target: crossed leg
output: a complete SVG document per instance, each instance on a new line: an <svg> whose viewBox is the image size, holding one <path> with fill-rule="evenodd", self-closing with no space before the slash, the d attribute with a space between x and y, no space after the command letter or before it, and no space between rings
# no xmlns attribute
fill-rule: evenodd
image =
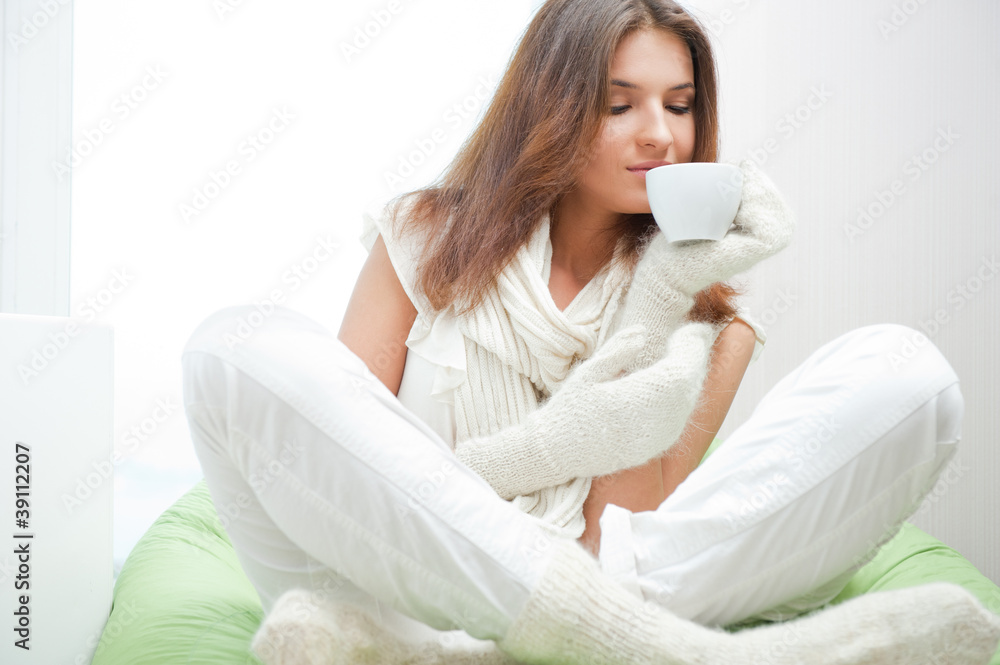
<svg viewBox="0 0 1000 665"><path fill-rule="evenodd" d="M574 542L552 537L544 525L503 501L472 471L461 466L431 430L407 415L389 391L332 334L302 316L280 309L247 339L229 344L244 308L232 308L211 317L194 333L184 353L184 397L194 443L217 509L235 503L243 510L226 525L240 561L269 611L288 589L323 584L341 601L356 590L409 617L440 630L460 629L480 639L497 641L503 651L526 662L665 663L745 662L759 656L780 634L763 631L733 637L681 619L635 597L600 571L597 563ZM883 623L902 657L951 649L956 654L945 663L965 663L994 645L998 629L965 592L933 590L946 612L934 630L909 620L926 598L897 594L883 613L870 598L861 619L843 611L831 638L826 624L804 625L800 645L777 663L794 662L805 653L833 653L838 640ZM867 650L839 663L874 663ZM951 641L961 624L962 648L955 652Z"/></svg>

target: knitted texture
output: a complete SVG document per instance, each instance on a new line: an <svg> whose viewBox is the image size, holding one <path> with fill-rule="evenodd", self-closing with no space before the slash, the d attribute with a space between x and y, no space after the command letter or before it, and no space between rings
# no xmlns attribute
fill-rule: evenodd
<svg viewBox="0 0 1000 665"><path fill-rule="evenodd" d="M616 261L605 267L563 312L555 304L547 286L551 252L548 216L499 276L496 285L473 311L459 318L459 327L465 339L466 379L455 391L456 443L500 433L526 420L566 377L577 360L590 356L603 341L631 275ZM582 507L590 491L590 476L562 474L562 481L531 485L531 489L519 492L501 491L519 509L543 520L567 537L578 537L585 529ZM531 466L530 448L522 448L517 454L525 454L524 464Z"/></svg>
<svg viewBox="0 0 1000 665"><path fill-rule="evenodd" d="M352 605L337 602L302 589L293 589L284 593L274 605L252 639L251 646L258 658L267 665L517 665L517 661L502 652L491 641L472 647L467 645L451 646L443 639L414 642L403 641L363 610Z"/></svg>
<svg viewBox="0 0 1000 665"><path fill-rule="evenodd" d="M481 475L503 498L524 494L578 477L594 477L637 466L666 451L679 437L702 392L716 330L708 323L687 323L672 334L667 355L655 364L621 377L621 368L631 362L644 347L645 335L639 326L622 330L573 371L560 388L542 407L528 415L523 421L497 435L473 439L455 448L458 459Z"/></svg>
<svg viewBox="0 0 1000 665"><path fill-rule="evenodd" d="M700 240L669 243L662 232L657 231L648 238L623 306L612 325L614 330L641 324L647 331L646 345L625 370L629 371L650 365L663 356L671 333L694 305L694 295L712 284L725 281L778 252L790 243L795 225L794 216L771 180L759 170L753 161L743 160L739 165L743 178L740 204L731 228L721 240Z"/></svg>
<svg viewBox="0 0 1000 665"><path fill-rule="evenodd" d="M573 382L565 378L566 388L546 383L555 394L542 407L505 429L457 443L456 454L461 461L485 478L504 499L548 490L552 487L637 466L668 450L679 438L696 403L706 375L711 346L719 331L711 326L690 329L674 341L678 326L693 304L695 294L711 284L731 278L787 246L796 222L773 183L763 175L752 161L744 160L739 166L743 174L741 202L731 229L722 240L668 243L663 233L656 232L645 246L623 304L608 326L611 331L644 330L645 340L636 347L634 338L613 336L619 342L602 355L598 368L584 369L591 360L583 361ZM492 307L471 317L482 325L476 328L479 337L498 334ZM498 385L479 380L463 387L469 402L475 403L475 388L491 396ZM501 303L520 314L520 303L515 299ZM572 507L582 511L584 495ZM619 370L629 375L615 381Z"/></svg>
<svg viewBox="0 0 1000 665"><path fill-rule="evenodd" d="M560 543L549 566L523 610L498 646L522 662L555 665L708 665L736 663L764 663L780 665L987 665L1000 639L1000 619L982 607L974 596L958 586L940 583L867 595L798 620L731 634L680 619L651 602L639 600L600 572L596 562L575 543Z"/></svg>
<svg viewBox="0 0 1000 665"><path fill-rule="evenodd" d="M653 603L638 599L600 571L596 561L574 542L557 537L549 565L536 588L502 640L496 645L454 648L441 641L409 642L400 639L359 608L315 596L304 590L293 589L280 596L251 641L255 654L267 665L514 665L518 663L557 665L711 665L726 663L767 663L771 665L987 665L1000 639L1000 619L982 607L977 599L959 586L941 583L869 594L798 620L731 634L678 618Z"/></svg>
<svg viewBox="0 0 1000 665"><path fill-rule="evenodd" d="M735 226L722 241L666 244L659 232L645 248L635 274L623 266L620 243L614 259L586 286L563 312L555 305L547 287L552 253L547 215L497 278L496 288L489 290L476 308L456 320L464 342L465 376L454 392L456 452L468 465L496 483L495 489L522 511L539 518L565 537L579 538L585 527L582 509L590 490L592 477L643 463L679 438L677 409L668 409L661 422L633 418L617 428L618 409L602 409L608 424L592 418L585 445L574 454L575 440L564 431L543 422L564 423L569 419L552 408L526 422L558 390L573 368L617 332L640 324L646 331L646 345L621 368L627 371L650 366L665 356L669 338L693 302L693 294L704 285L725 279L770 255L786 244L793 222L773 185L749 162L743 162L744 183ZM383 223L378 225L408 292L420 316L433 318L409 271L420 238ZM624 436L620 441L604 441L610 452L594 459L610 462L608 467L561 460L563 453L579 458L595 448L594 435ZM677 405L691 405L688 387L700 384L697 375L679 383L676 365L659 382L660 390L671 384L678 390ZM503 455L492 450L506 445L509 437L511 451ZM487 466L494 464L514 467L501 472ZM716 337L725 325L716 325L713 330ZM405 203L398 218L406 218ZM701 350L694 359L707 358ZM646 430L659 427L658 435ZM582 475L581 468L595 473Z"/></svg>
<svg viewBox="0 0 1000 665"><path fill-rule="evenodd" d="M453 400L456 442L497 432L523 420L565 377L577 360L590 356L604 340L632 272L617 252L616 259L600 270L563 311L555 305L548 288L552 252L548 215L544 215L535 229L473 311L458 317L454 306L435 311L418 286L418 269L426 244L434 240L417 231L404 230L402 220L408 219L412 198L402 199L397 215L366 216L362 241L369 243L380 233L401 283L418 313L411 335L415 344L433 329L452 328L459 336L461 363L448 359L451 372L462 375L447 394ZM581 508L590 491L590 478L578 478L511 499L515 507L538 518L566 537L579 537L585 526ZM437 376L450 384L454 377L443 377Z"/></svg>
<svg viewBox="0 0 1000 665"><path fill-rule="evenodd" d="M547 285L551 254L549 219L546 215L539 226L497 278L496 288L488 290L479 305L458 319L458 326L466 340L466 380L455 392L456 441L499 431L521 420L565 378L576 361L591 355L604 338L604 332L617 309L631 274L615 260L604 267L580 293L574 302L562 312L554 303Z"/></svg>

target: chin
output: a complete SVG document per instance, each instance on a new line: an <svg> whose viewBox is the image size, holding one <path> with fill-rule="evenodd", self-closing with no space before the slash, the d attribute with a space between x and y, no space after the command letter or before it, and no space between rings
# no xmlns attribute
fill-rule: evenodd
<svg viewBox="0 0 1000 665"><path fill-rule="evenodd" d="M648 198L643 190L643 196L634 201L633 210L633 214L651 214L651 207Z"/></svg>
<svg viewBox="0 0 1000 665"><path fill-rule="evenodd" d="M630 199L621 200L616 203L611 203L608 207L620 214L626 215L641 214L651 214L651 208L649 204L648 199L644 196L640 198L638 196Z"/></svg>

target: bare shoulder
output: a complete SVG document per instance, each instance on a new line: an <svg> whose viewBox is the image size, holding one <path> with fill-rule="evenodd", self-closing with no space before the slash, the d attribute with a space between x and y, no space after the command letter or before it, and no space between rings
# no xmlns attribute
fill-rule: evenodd
<svg viewBox="0 0 1000 665"><path fill-rule="evenodd" d="M363 360L368 367L394 394L398 393L405 363L407 349L405 343L418 312L403 287L390 260L382 235L376 238L368 257L360 272L346 310L337 338Z"/></svg>
<svg viewBox="0 0 1000 665"><path fill-rule="evenodd" d="M721 332L715 341L715 350L713 356L713 363L717 365L721 371L731 372L741 377L749 365L756 342L756 333L750 324L736 316Z"/></svg>
<svg viewBox="0 0 1000 665"><path fill-rule="evenodd" d="M756 333L752 326L742 319L737 316L731 321L723 331L728 337L745 341L749 341L752 345L756 340Z"/></svg>

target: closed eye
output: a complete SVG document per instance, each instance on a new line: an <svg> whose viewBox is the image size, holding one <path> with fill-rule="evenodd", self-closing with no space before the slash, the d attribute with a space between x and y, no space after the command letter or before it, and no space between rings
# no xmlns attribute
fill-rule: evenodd
<svg viewBox="0 0 1000 665"><path fill-rule="evenodd" d="M691 113L691 108L689 107L668 106L667 108L671 110L671 112L677 115L682 115ZM618 115L624 112L630 108L628 105L622 105L620 106L615 106L611 107L611 115Z"/></svg>

